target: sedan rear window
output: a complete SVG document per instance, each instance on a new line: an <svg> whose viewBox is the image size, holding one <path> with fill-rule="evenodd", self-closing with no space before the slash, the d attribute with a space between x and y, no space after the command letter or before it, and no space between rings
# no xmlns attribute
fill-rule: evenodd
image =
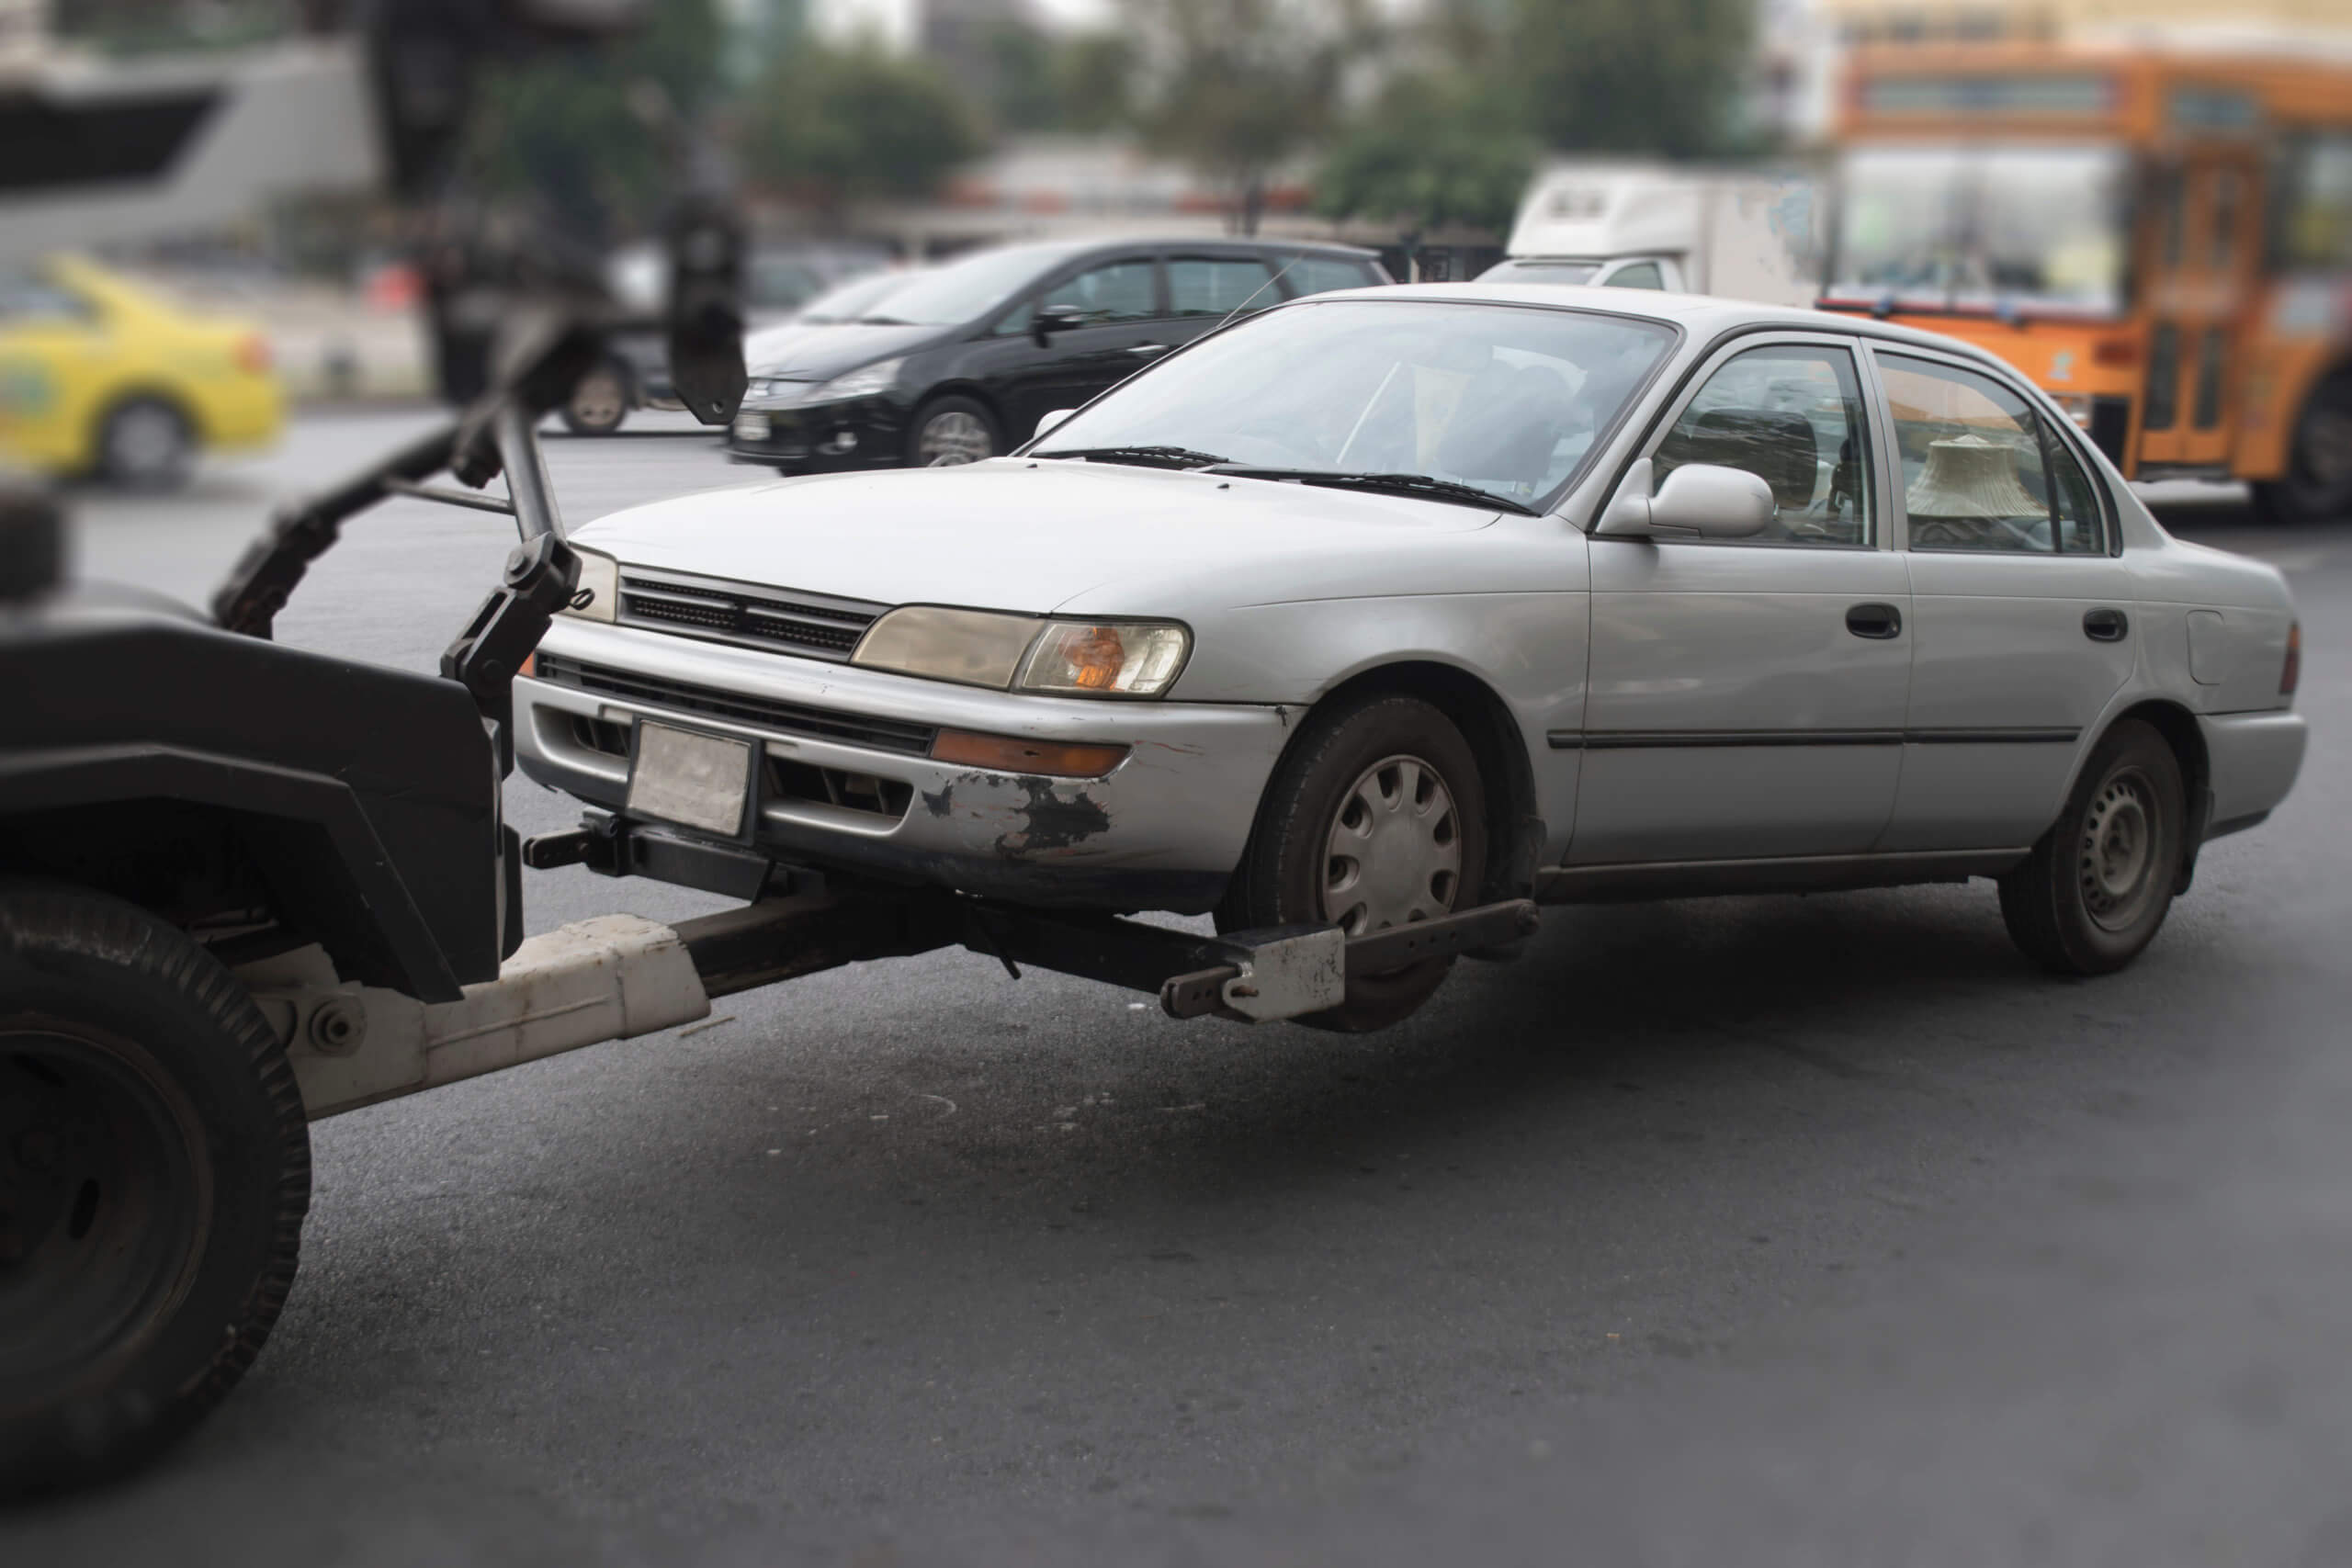
<svg viewBox="0 0 2352 1568"><path fill-rule="evenodd" d="M1670 348L1675 333L1664 323L1592 312L1447 302L1363 300L1293 306L1250 320L1130 380L1052 432L1039 457L1057 452L1166 450L1198 459L1315 473L1419 476L1464 486L1540 511L1577 477L1593 448Z"/></svg>

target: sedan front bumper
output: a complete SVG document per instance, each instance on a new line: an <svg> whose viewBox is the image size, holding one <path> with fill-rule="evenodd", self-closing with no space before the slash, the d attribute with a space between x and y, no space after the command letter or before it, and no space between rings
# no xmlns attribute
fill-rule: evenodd
<svg viewBox="0 0 2352 1568"><path fill-rule="evenodd" d="M639 716L757 742L755 845L775 856L1042 905L1201 913L1216 904L1248 840L1262 790L1287 738L1291 712L1275 706L1061 699L989 691L564 617L546 635L537 656L543 677L514 682L516 757L527 776L596 806L620 811L628 787L630 727ZM1041 741L1125 744L1128 756L1102 778L1071 779L994 772L931 759L928 737L944 728Z"/></svg>
<svg viewBox="0 0 2352 1568"><path fill-rule="evenodd" d="M791 472L829 472L897 466L902 461L906 438L906 415L888 399L878 395L820 402L745 400L729 427L729 451L735 460L770 464Z"/></svg>

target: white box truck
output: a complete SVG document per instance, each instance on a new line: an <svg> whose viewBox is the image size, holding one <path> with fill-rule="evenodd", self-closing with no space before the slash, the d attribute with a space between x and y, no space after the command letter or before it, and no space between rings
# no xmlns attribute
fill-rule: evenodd
<svg viewBox="0 0 2352 1568"><path fill-rule="evenodd" d="M1816 296L1815 183L1806 175L1679 167L1653 163L1562 161L1539 170L1521 202L1501 262L1482 275L1482 280L1643 288L1705 294L1777 304L1811 306Z"/></svg>

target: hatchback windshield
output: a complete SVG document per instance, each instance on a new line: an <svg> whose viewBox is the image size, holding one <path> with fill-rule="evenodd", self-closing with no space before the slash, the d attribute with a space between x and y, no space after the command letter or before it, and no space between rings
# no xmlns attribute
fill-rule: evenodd
<svg viewBox="0 0 2352 1568"><path fill-rule="evenodd" d="M1340 300L1284 307L1212 338L1128 382L1050 433L1034 456L1173 453L1191 464L1226 462L1307 479L1321 476L1414 476L1539 510L1562 491L1674 341L1666 324L1592 312L1435 301Z"/></svg>
<svg viewBox="0 0 2352 1568"><path fill-rule="evenodd" d="M1066 253L1035 246L985 250L927 273L889 296L885 304L870 307L862 320L887 324L953 325L977 319L1005 299Z"/></svg>
<svg viewBox="0 0 2352 1568"><path fill-rule="evenodd" d="M1825 292L1832 298L1872 302L1884 298L1912 308L2041 309L2112 314L2121 311L2124 289L2126 156L2118 147L1976 148L1863 148L1849 153L1841 173L1836 278Z"/></svg>
<svg viewBox="0 0 2352 1568"><path fill-rule="evenodd" d="M848 321L877 307L882 299L910 282L918 274L908 271L884 271L867 274L840 285L810 300L795 318L798 323L808 325L836 324Z"/></svg>
<svg viewBox="0 0 2352 1568"><path fill-rule="evenodd" d="M1600 262L1588 261L1540 259L1532 260L1507 259L1480 275L1478 281L1580 285L1589 283L1600 269Z"/></svg>

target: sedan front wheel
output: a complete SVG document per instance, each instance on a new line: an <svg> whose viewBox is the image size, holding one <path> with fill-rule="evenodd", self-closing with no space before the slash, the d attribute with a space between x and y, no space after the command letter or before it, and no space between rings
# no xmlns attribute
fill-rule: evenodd
<svg viewBox="0 0 2352 1568"><path fill-rule="evenodd" d="M1483 875L1487 842L1481 775L1476 756L1457 728L1434 706L1410 695L1371 694L1314 715L1268 784L1250 846L1216 914L1219 931L1234 931L1297 924L1337 925L1351 937L1442 917L1470 905ZM1443 982L1453 960L1428 960L1384 974L1351 976L1341 1006L1297 1021L1353 1033L1384 1028L1414 1012Z"/></svg>

